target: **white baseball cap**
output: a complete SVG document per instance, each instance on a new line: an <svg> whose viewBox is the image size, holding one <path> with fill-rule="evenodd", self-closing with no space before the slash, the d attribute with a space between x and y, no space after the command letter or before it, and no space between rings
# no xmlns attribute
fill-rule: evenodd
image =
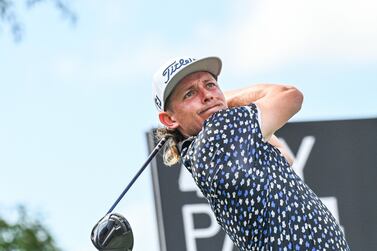
<svg viewBox="0 0 377 251"><path fill-rule="evenodd" d="M217 57L207 57L199 59L192 58L186 57L178 57L170 60L161 66L154 75L153 82L152 91L155 105L158 111L165 111L165 104L166 100L172 92L175 86L186 76L192 73L196 72L205 71L210 73L216 77L220 74L222 65L221 59Z"/></svg>

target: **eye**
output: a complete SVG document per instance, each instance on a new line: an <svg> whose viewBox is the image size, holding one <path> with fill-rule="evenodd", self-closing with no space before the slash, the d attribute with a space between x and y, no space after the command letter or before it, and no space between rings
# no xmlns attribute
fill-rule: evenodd
<svg viewBox="0 0 377 251"><path fill-rule="evenodd" d="M192 97L195 93L195 91L194 90L190 90L186 92L183 98L186 99Z"/></svg>
<svg viewBox="0 0 377 251"><path fill-rule="evenodd" d="M212 88L216 86L216 84L212 82L208 82L206 85L207 88Z"/></svg>

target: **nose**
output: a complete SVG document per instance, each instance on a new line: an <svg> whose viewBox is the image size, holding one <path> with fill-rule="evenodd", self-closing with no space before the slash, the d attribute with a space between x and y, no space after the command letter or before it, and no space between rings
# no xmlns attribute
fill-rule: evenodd
<svg viewBox="0 0 377 251"><path fill-rule="evenodd" d="M214 98L212 92L208 90L205 88L201 88L201 92L202 98L203 103L206 103L210 101Z"/></svg>

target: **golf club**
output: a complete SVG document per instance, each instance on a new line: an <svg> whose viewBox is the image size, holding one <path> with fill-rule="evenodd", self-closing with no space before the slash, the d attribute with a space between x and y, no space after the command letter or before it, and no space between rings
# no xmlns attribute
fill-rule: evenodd
<svg viewBox="0 0 377 251"><path fill-rule="evenodd" d="M140 175L145 169L151 161L167 141L167 137L160 140L156 146L152 151L145 162L137 173L131 181L123 191L115 202L108 211L104 217L99 220L97 224L93 228L91 234L91 240L94 246L100 251L131 251L133 247L134 240L131 226L125 217L117 213L111 213L130 188Z"/></svg>

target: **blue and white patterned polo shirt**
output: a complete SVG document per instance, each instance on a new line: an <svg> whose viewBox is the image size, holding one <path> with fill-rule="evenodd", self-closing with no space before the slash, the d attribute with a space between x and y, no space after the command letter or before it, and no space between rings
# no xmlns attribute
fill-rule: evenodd
<svg viewBox="0 0 377 251"><path fill-rule="evenodd" d="M215 113L204 122L203 128L198 135L185 142L182 147L181 154L183 164L191 173L197 185L207 199L215 215L218 222L235 244L241 251L252 250L349 250L344 234L329 211L314 193L296 174L282 155L279 150L263 140L258 120L258 110L255 104L223 110Z"/></svg>

